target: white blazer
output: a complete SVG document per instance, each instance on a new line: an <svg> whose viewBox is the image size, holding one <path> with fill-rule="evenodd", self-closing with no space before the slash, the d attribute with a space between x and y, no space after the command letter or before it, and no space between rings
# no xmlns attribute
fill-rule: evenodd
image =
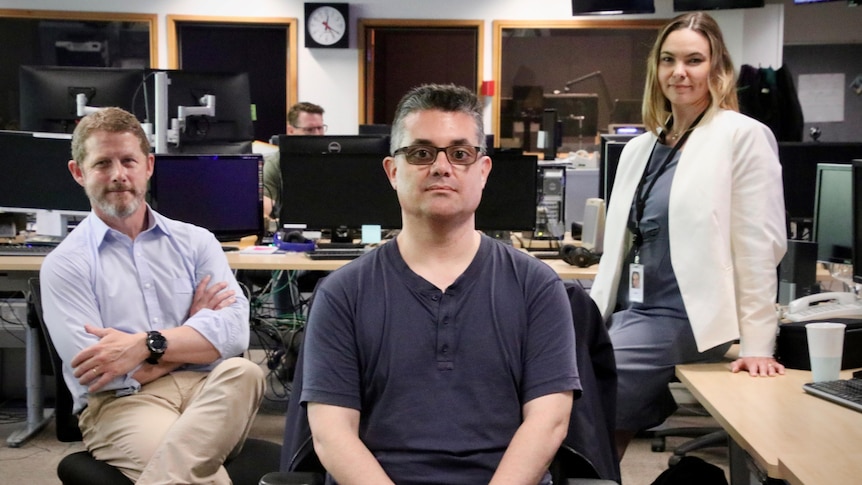
<svg viewBox="0 0 862 485"><path fill-rule="evenodd" d="M720 110L704 119L692 133L682 150L670 192L668 222L671 262L699 351L739 338L741 343L740 356L773 356L778 321L775 306L777 291L777 267L786 250L786 221L781 173L775 138L769 128L753 119L733 111ZM614 310L623 262L632 240L626 227L635 192L656 139L652 133L646 133L628 142L621 155L607 212L603 255L590 293L606 321Z"/></svg>

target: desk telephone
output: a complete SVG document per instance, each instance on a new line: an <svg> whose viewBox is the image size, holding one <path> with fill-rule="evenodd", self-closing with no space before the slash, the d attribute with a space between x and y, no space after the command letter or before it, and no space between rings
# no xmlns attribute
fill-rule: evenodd
<svg viewBox="0 0 862 485"><path fill-rule="evenodd" d="M790 302L785 311L783 317L788 320L794 322L842 317L847 318L862 318L862 303L853 292L825 292L803 297Z"/></svg>

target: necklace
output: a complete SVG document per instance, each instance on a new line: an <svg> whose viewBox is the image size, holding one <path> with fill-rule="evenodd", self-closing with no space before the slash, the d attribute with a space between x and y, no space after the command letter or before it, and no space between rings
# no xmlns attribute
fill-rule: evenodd
<svg viewBox="0 0 862 485"><path fill-rule="evenodd" d="M672 131L667 135L667 139L672 142L677 140L680 136L692 130L693 128L694 127L690 127L690 128L676 132Z"/></svg>

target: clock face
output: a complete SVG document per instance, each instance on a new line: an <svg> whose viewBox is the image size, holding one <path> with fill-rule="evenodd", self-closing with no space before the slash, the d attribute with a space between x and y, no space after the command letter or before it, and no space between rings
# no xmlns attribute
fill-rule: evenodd
<svg viewBox="0 0 862 485"><path fill-rule="evenodd" d="M334 46L342 41L346 41L347 23L344 15L336 8L329 6L322 6L315 9L308 15L306 23L307 33L311 40L319 46Z"/></svg>

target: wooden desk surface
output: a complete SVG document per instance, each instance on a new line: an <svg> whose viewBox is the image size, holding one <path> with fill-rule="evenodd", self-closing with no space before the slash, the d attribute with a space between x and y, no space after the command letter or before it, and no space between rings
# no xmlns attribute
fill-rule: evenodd
<svg viewBox="0 0 862 485"><path fill-rule="evenodd" d="M857 449L862 440L862 414L806 393L802 389L802 384L811 380L811 372L788 369L785 376L766 378L753 378L746 374L729 372L729 363L678 365L675 374L729 434L771 477L784 479L795 485L845 484L858 483L862 472L862 460L858 459ZM842 371L842 378L850 378L852 370Z"/></svg>
<svg viewBox="0 0 862 485"><path fill-rule="evenodd" d="M339 260L312 260L302 253L284 253L263 255L259 254L243 254L239 252L226 252L226 256L232 269L269 270L285 269L300 270L316 270L331 271L339 268L348 262ZM561 260L542 260L548 264L559 274L562 279L594 279L599 265L594 265L588 268L581 268L570 265ZM0 258L0 271L38 271L44 258L43 256L7 256Z"/></svg>

